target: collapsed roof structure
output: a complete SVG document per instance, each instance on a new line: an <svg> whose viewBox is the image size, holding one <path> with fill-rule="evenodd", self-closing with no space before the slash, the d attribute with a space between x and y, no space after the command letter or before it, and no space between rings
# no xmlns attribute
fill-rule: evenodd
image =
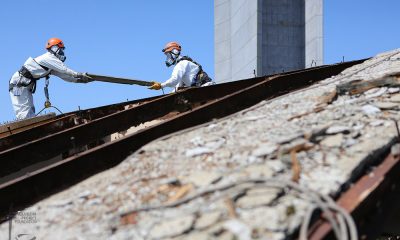
<svg viewBox="0 0 400 240"><path fill-rule="evenodd" d="M9 208L36 215L34 224L12 224L14 233L29 233L40 239L78 239L82 236L95 239L274 239L301 238L320 239L335 235L344 239L357 239L359 235L374 236L369 224L376 224L365 217L377 203L394 191L399 169L398 128L400 93L400 49L365 60L320 67L201 88L187 89L179 93L66 114L41 121L21 130L6 127L0 140L0 161L10 163L1 170L0 197L2 216L8 216ZM8 236L10 223L23 219L23 215L10 215L0 224L0 238ZM353 221L346 212L352 213Z"/></svg>

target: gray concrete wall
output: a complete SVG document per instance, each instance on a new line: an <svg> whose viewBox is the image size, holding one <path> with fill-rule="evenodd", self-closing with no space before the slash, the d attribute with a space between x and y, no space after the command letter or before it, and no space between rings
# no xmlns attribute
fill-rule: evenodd
<svg viewBox="0 0 400 240"><path fill-rule="evenodd" d="M260 0L260 6L262 14L260 16L261 25L259 26L259 30L261 33L261 50L262 60L258 67L258 71L259 75L266 75L292 70L304 68L305 57L304 45L305 47L305 30L304 21L305 17L304 6L304 0Z"/></svg>
<svg viewBox="0 0 400 240"><path fill-rule="evenodd" d="M318 65L323 65L323 0L305 0L305 25L306 27L305 31L306 43L305 49L306 55L305 53L306 58L305 62L307 67L311 67L311 63Z"/></svg>
<svg viewBox="0 0 400 240"><path fill-rule="evenodd" d="M232 77L231 54L231 20L230 15L231 5L230 0L214 0L214 34L215 42L214 40L215 54L214 58L215 70L215 81L220 82L231 81Z"/></svg>
<svg viewBox="0 0 400 240"><path fill-rule="evenodd" d="M218 83L254 77L254 69L258 76L304 68L311 63L310 59L314 60L321 66L323 57L322 52L322 0L214 0L215 14L214 18L215 30L215 79Z"/></svg>
<svg viewBox="0 0 400 240"><path fill-rule="evenodd" d="M217 82L221 82L232 81L232 79L240 79L249 78L254 77L253 70L257 69L257 22L258 18L257 13L258 0L214 0L215 10L215 58L215 78Z"/></svg>

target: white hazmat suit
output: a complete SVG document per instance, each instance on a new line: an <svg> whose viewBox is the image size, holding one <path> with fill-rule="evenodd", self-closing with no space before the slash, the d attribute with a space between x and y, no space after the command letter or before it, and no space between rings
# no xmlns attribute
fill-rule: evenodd
<svg viewBox="0 0 400 240"><path fill-rule="evenodd" d="M10 80L10 95L14 111L17 119L24 119L36 116L35 115L35 108L34 108L32 92L35 82L28 78L23 76L19 70L13 74ZM54 75L59 77L68 82L78 82L78 77L79 73L70 69L59 59L53 54L48 52L33 59L31 57L27 59L23 66L36 79L45 77L49 75Z"/></svg>
<svg viewBox="0 0 400 240"><path fill-rule="evenodd" d="M179 61L178 61L173 70L171 76L168 80L163 83L161 83L161 88L168 87L175 87L175 90L180 87L188 87L192 86L192 85L195 80L196 76L200 70L199 66L192 62L188 60L181 60ZM212 80L211 82L208 82L201 86L206 86L210 85L215 84Z"/></svg>

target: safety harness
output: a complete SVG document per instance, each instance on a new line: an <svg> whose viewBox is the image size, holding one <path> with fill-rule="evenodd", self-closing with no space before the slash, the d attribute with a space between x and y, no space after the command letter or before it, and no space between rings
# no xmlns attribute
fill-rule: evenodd
<svg viewBox="0 0 400 240"><path fill-rule="evenodd" d="M194 80L191 85L191 87L196 86L200 86L208 82L211 82L212 80L204 70L203 70L201 65L196 62L191 58L187 56L183 56L177 60L177 64L178 63L183 60L185 60L189 61L193 63L199 67L199 70Z"/></svg>
<svg viewBox="0 0 400 240"><path fill-rule="evenodd" d="M36 89L36 82L41 78L46 78L46 84L45 91L47 90L48 84L49 74L50 76L49 68L46 67L40 64L37 64L41 67L47 72L48 72L46 75L42 76L39 78L34 78L31 72L23 65L22 66L20 70L18 71L20 75L30 80L28 83L22 83L14 84L9 82L9 91L11 91L15 86L18 87L27 87L32 84L31 91L33 93L35 93Z"/></svg>

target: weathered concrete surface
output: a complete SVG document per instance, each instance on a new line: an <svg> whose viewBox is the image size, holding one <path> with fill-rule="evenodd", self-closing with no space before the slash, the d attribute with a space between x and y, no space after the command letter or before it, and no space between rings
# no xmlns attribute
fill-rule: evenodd
<svg viewBox="0 0 400 240"><path fill-rule="evenodd" d="M176 207L137 212L120 217L122 213L139 207L161 205L174 202L203 190L251 178L269 178L289 180L293 178L291 152L296 149L295 154L301 168L298 181L303 186L325 194L335 194L350 178L359 174L359 168L371 153L384 147L396 134L393 119L400 119L398 103L399 88L379 87L354 96L342 95L329 104L322 102L324 93L335 91L337 85L357 79L367 81L400 72L400 50L382 54L375 58L346 70L340 74L310 87L269 101L264 101L253 107L223 119L155 141L145 146L116 167L92 177L66 190L36 204L23 212L36 214L35 223L22 224L17 218L13 222L13 233L33 234L39 239L232 239L237 238L284 239L300 225L310 202L282 189L246 184L200 196ZM8 222L0 225L0 239L8 239Z"/></svg>

